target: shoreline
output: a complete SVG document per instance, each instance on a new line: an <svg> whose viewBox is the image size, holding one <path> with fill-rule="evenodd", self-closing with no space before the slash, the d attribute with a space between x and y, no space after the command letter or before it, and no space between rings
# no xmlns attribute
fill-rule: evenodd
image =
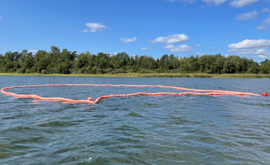
<svg viewBox="0 0 270 165"><path fill-rule="evenodd" d="M109 74L40 74L36 73L32 74L28 74L8 73L0 73L0 76L49 76L68 77L154 77L181 78L270 78L270 74L213 74L193 73L181 74L173 73L151 73L147 74L135 73L129 73Z"/></svg>

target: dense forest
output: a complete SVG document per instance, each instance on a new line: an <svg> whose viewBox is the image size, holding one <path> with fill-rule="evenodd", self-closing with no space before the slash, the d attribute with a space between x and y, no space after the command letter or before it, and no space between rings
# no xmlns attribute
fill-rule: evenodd
<svg viewBox="0 0 270 165"><path fill-rule="evenodd" d="M68 51L66 48L61 51L58 47L52 46L50 51L40 50L34 55L26 50L23 50L21 53L17 52L6 52L4 55L0 54L0 72L5 73L43 73L41 74L56 73L67 74L74 73L97 74L112 73L110 74L119 73L207 73L211 74L234 73L270 74L270 60L267 59L259 64L251 59L243 58L235 55L231 55L226 57L220 54L210 55L183 57L174 56L173 54L169 55L166 54L161 57L156 59L150 56L145 55L143 56L130 56L123 52L116 55L105 54L101 52L96 55L88 52L77 54L77 51Z"/></svg>

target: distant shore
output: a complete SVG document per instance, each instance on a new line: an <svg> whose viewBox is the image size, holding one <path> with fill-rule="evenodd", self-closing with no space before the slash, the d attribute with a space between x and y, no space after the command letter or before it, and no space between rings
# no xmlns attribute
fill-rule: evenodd
<svg viewBox="0 0 270 165"><path fill-rule="evenodd" d="M169 77L174 78L172 77L178 78L176 77L191 78L270 78L270 74L212 74L194 73L181 74L173 73L148 73L144 74L138 73L129 73L109 74L40 74L36 73L32 74L28 74L8 73L0 73L0 76L65 76L84 77Z"/></svg>

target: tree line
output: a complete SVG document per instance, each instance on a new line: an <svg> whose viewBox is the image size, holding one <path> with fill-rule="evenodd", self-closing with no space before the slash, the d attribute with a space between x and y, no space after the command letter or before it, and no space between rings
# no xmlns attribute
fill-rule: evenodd
<svg viewBox="0 0 270 165"><path fill-rule="evenodd" d="M43 73L41 74L54 73L66 74L75 73L93 74L118 73L207 73L211 74L234 73L270 74L270 60L267 59L259 64L251 59L243 58L236 55L222 56L221 54L196 56L191 55L190 57L179 57L172 54L168 55L166 54L156 59L150 56L145 55L143 56L131 56L124 52L113 55L103 53L93 54L87 51L79 54L75 51L68 51L66 48L61 51L58 47L52 46L50 51L40 50L34 55L26 50L23 50L21 53L8 51L4 55L0 54L0 72L5 73Z"/></svg>

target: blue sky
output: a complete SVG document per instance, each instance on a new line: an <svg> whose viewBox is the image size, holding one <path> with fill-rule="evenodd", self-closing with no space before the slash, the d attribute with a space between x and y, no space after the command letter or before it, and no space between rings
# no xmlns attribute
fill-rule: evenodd
<svg viewBox="0 0 270 165"><path fill-rule="evenodd" d="M82 52L89 51L94 54L101 52L112 54L123 52L133 55L146 55L158 58L165 54L173 54L177 56L184 56L209 54L236 55L243 57L251 58L258 62L270 57L270 0L87 0L0 0L0 55L8 51L21 51L25 49L34 52L38 50L44 50L49 51L52 45L57 46L61 49L67 49L73 51Z"/></svg>

